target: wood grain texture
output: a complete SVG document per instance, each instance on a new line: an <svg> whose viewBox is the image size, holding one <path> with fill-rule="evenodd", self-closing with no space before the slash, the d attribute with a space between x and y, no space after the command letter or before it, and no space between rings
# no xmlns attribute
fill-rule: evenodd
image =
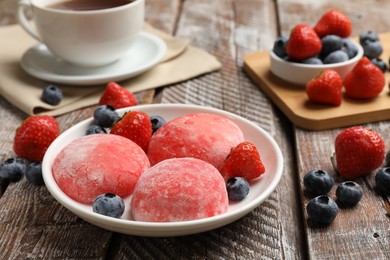
<svg viewBox="0 0 390 260"><path fill-rule="evenodd" d="M353 209L342 208L333 224L327 227L320 227L304 220L307 236L309 258L317 259L390 259L390 219L386 214L385 204L382 196L375 191L374 173L369 176L355 180L363 187L364 193L362 201ZM389 1L375 1L374 5L372 1L278 1L282 34L287 34L294 24L305 22L313 25L324 11L334 8L342 11L351 18L353 29L353 36L357 36L362 31L371 29L377 32L390 32L390 21L385 10L389 8ZM342 129L338 129L316 132L295 128L295 134L297 153L297 159L302 199L302 209L306 220L305 208L311 196L304 190L302 182L303 175L312 169L321 168L328 171L335 176L337 186L342 181L335 173L329 160L334 150L334 139ZM389 121L384 121L379 123L363 125L378 132L385 141L386 148L390 149ZM335 186L329 195L335 199ZM386 61L388 57L384 57Z"/></svg>

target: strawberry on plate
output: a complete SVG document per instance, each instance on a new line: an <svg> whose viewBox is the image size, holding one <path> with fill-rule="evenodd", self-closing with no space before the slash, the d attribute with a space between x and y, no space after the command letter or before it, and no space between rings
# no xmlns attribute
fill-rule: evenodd
<svg viewBox="0 0 390 260"><path fill-rule="evenodd" d="M346 93L350 98L361 99L370 99L376 97L380 94L383 89L385 85L385 77L381 70L370 61L367 57L363 57L351 71L345 76L344 81L344 85Z"/></svg>
<svg viewBox="0 0 390 260"><path fill-rule="evenodd" d="M345 15L341 12L336 10L330 10L323 15L317 23L314 28L314 30L320 38L322 38L327 35L337 35L343 38L346 38L350 36L352 31L352 26L349 17Z"/></svg>
<svg viewBox="0 0 390 260"><path fill-rule="evenodd" d="M32 161L42 161L45 153L47 149L54 140L59 136L60 132L59 126L57 120L53 117L44 115L42 116L32 116L28 117L16 131L14 139L13 148L15 153L19 156L25 159Z"/></svg>
<svg viewBox="0 0 390 260"><path fill-rule="evenodd" d="M343 84L342 79L338 72L331 70L325 70L317 77L308 82L306 86L306 92L308 96L309 100L315 103L326 104L337 106L341 105L342 99L342 88Z"/></svg>
<svg viewBox="0 0 390 260"><path fill-rule="evenodd" d="M114 82L109 82L107 85L105 90L100 98L99 103L99 105L109 105L115 108L116 109L127 107L134 106L138 104L137 100L134 94L121 86L118 84Z"/></svg>
<svg viewBox="0 0 390 260"><path fill-rule="evenodd" d="M313 28L306 24L298 24L291 31L289 39L286 44L286 51L288 55L292 58L296 60L304 60L308 58L312 57L320 53L322 48L322 43L320 39L313 29Z"/></svg>
<svg viewBox="0 0 390 260"><path fill-rule="evenodd" d="M113 126L109 134L114 134L119 135L125 137L129 139L138 145L146 152L147 152L148 145L152 135L152 126L151 121L148 115L141 111L129 111L122 116Z"/></svg>
<svg viewBox="0 0 390 260"><path fill-rule="evenodd" d="M265 168L262 162L258 151L255 145L249 142L244 141L232 149L230 153L225 160L221 170L221 173L225 180L227 180L233 177L242 177L249 181L260 176L265 172Z"/></svg>
<svg viewBox="0 0 390 260"><path fill-rule="evenodd" d="M340 175L345 179L350 180L370 174L374 170L381 166L385 157L385 148L383 140L377 133L372 130L367 129L361 126L354 126L344 130L338 134L335 140L335 150L337 169Z"/></svg>

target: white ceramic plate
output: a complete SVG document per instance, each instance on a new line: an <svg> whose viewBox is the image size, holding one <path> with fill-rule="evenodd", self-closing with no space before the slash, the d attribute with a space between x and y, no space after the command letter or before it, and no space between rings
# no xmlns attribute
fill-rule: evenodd
<svg viewBox="0 0 390 260"><path fill-rule="evenodd" d="M92 67L87 67L75 66L65 62L52 55L44 44L37 44L26 51L21 58L21 65L24 70L31 75L40 79L55 83L62 83L76 85L92 85L104 83L111 81L119 81L133 77L142 73L156 65L163 57L166 53L166 44L159 38L149 33L143 32L142 31L127 54L119 60L106 66Z"/></svg>
<svg viewBox="0 0 390 260"><path fill-rule="evenodd" d="M260 153L261 158L266 168L265 174L252 181L249 195L242 201L234 203L230 203L228 212L220 215L202 219L189 221L164 223L155 223L134 221L129 219L129 211L131 196L125 198L125 203L126 207L125 214L119 219L104 216L93 212L91 206L86 205L76 202L63 193L54 180L51 170L54 159L64 146L76 138L84 135L87 128L93 122L92 118L79 123L69 129L60 135L51 145L47 151L43 161L43 175L46 186L55 199L64 206L75 214L88 222L108 230L127 234L145 236L171 236L186 235L211 230L228 224L244 216L262 203L275 189L282 175L283 163L283 159L282 154L277 144L271 136L261 128L255 124L241 117L234 114L212 108L191 105L177 104L157 104L155 105L143 105L117 110L121 114L131 109L134 110L144 111L150 115L159 115L163 117L168 121L180 116L191 113L211 113L221 115L227 117L236 122L243 132L246 140L254 143L257 147Z"/></svg>

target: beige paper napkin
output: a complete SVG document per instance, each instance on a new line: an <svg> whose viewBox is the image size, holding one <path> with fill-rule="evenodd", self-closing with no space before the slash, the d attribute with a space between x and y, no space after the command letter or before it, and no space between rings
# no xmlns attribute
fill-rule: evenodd
<svg viewBox="0 0 390 260"><path fill-rule="evenodd" d="M19 61L24 52L38 42L33 39L18 25L12 25L10 26L0 27L0 94L4 97L11 103L23 111L28 114L46 114L55 116L97 103L104 89L105 84L97 86L74 86L59 84L64 94L64 99L58 106L52 106L44 103L40 99L43 88L50 83L33 77L26 73L21 67ZM158 36L164 40L167 45L167 53L160 63L156 66L142 74L124 81L118 83L133 92L136 92L167 85L183 81L218 69L222 66L217 59L204 51L189 45L187 40L177 38L156 29L146 24L144 30Z"/></svg>

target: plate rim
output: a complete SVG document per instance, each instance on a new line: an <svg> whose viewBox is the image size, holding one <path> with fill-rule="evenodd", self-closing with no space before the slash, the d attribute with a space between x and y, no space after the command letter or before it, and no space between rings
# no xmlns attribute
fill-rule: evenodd
<svg viewBox="0 0 390 260"><path fill-rule="evenodd" d="M264 137L269 141L272 146L277 157L277 164L273 179L261 194L262 195L244 205L242 209L217 215L212 217L194 220L178 222L145 222L130 220L112 218L92 212L88 212L83 208L69 204L69 201L74 203L74 200L66 196L60 196L56 190L50 185L45 185L53 197L63 206L81 218L92 224L99 226L105 229L126 234L155 237L186 235L208 231L228 224L246 215L265 201L276 188L283 174L284 159L279 146L269 133L259 126L247 119L233 113L215 108L196 105L184 104L147 104L118 109L118 113L122 113L129 110L145 110L164 107L164 109L194 109L196 113L209 112L227 116L234 119L240 120L261 132ZM50 154L56 145L68 135L64 134L74 131L84 125L90 124L94 119L88 118L74 125L63 132L49 147L46 154ZM43 177L46 184L54 183L58 190L59 189L48 167L51 167L47 156L45 155L42 163ZM109 223L110 229L106 225L99 225L102 221ZM91 220L98 220L99 223L91 222ZM85 214L81 216L80 212Z"/></svg>
<svg viewBox="0 0 390 260"><path fill-rule="evenodd" d="M108 82L106 81L118 81L131 78L136 76L152 68L159 63L167 52L167 46L165 42L159 37L151 33L143 31L138 34L137 40L142 38L147 39L150 43L154 44L157 50L153 58L148 60L141 66L134 68L125 72L117 73L113 73L106 75L77 75L71 76L57 75L53 73L49 73L46 71L34 69L27 64L31 64L31 61L27 61L28 53L41 46L47 47L42 43L38 43L32 46L25 51L22 56L20 60L20 64L23 70L30 75L39 79L57 83L67 84L74 85L95 85ZM98 68L105 67L103 66ZM110 64L106 65L109 66Z"/></svg>

